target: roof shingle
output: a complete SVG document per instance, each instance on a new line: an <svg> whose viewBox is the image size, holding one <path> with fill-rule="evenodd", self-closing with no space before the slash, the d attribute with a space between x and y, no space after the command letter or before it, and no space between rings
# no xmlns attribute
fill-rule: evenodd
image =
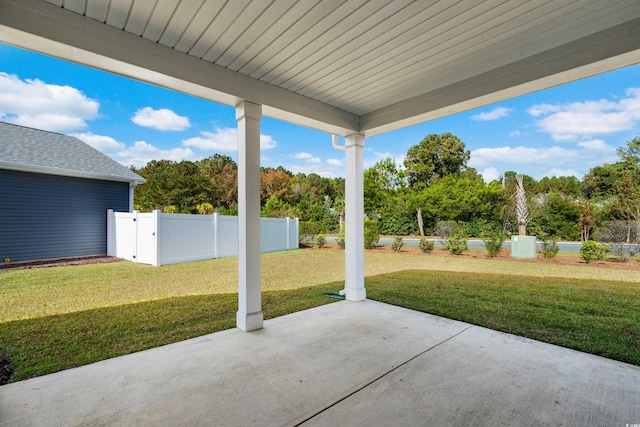
<svg viewBox="0 0 640 427"><path fill-rule="evenodd" d="M0 122L0 169L8 169L21 171L106 180L144 183L145 179L109 157L76 138L61 134Z"/></svg>

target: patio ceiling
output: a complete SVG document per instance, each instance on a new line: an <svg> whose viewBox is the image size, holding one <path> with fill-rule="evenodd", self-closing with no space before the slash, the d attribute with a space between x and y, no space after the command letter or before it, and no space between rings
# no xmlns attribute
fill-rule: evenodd
<svg viewBox="0 0 640 427"><path fill-rule="evenodd" d="M264 115L342 135L358 132L371 136L640 62L640 3L636 0L459 0L347 0L0 0L0 41L233 106L244 100L263 105Z"/></svg>

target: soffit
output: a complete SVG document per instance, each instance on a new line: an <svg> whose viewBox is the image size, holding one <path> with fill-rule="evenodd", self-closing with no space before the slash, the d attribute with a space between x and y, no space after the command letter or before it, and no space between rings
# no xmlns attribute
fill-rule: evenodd
<svg viewBox="0 0 640 427"><path fill-rule="evenodd" d="M404 0L232 0L0 0L0 13L4 9L22 23L0 18L0 39L58 56L232 105L243 99L265 105L265 112L279 118L344 134L353 131L375 134L620 67L640 62L640 3L636 0L601 1L597 0L459 0L424 1ZM30 40L25 33L71 47L75 50L54 49ZM149 72L141 77L140 68Z"/></svg>

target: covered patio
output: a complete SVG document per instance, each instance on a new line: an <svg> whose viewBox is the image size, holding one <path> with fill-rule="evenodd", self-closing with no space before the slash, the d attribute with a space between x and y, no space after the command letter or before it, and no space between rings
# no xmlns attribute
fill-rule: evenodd
<svg viewBox="0 0 640 427"><path fill-rule="evenodd" d="M332 424L411 424L419 416L422 424L480 422L487 425L552 423L563 413L562 424L638 423L638 368L584 355L463 324L366 301L363 246L363 154L368 137L620 68L640 62L640 3L636 0L593 1L503 0L418 1L402 0L271 1L253 0L0 0L0 41L234 107L238 124L239 269L237 327L248 334L235 330L0 388L0 423L47 423L60 416L59 424L75 423L150 424L169 420L211 425L214 414L222 424L296 424L302 422ZM348 301L270 321L264 326L261 301L259 228L260 121L263 115L323 131L344 138L343 146L334 140L334 147L345 152L346 206L345 294Z"/></svg>
<svg viewBox="0 0 640 427"><path fill-rule="evenodd" d="M344 146L332 141L336 148L345 152L346 209L345 296L350 301L365 301L364 274L363 155L367 137L558 85L640 62L640 4L635 0L596 1L500 0L423 1L395 0L276 1L248 0L225 2L218 0L0 0L0 41L31 50L235 107L238 126L239 296L237 327L248 332L263 327L260 279L260 253L259 222L260 121L263 115L324 131L345 138Z"/></svg>
<svg viewBox="0 0 640 427"><path fill-rule="evenodd" d="M458 425L497 426L509 425L623 426L640 420L640 367L378 302L369 300L362 302L343 301L265 321L265 328L248 334L234 329L0 387L0 426L65 425L197 425L233 426L268 425L423 426Z"/></svg>

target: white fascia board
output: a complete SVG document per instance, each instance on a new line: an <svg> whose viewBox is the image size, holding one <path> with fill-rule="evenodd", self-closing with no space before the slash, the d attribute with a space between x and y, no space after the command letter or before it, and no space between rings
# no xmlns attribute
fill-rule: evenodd
<svg viewBox="0 0 640 427"><path fill-rule="evenodd" d="M321 130L345 135L358 130L360 118L356 115L199 59L45 2L37 0L0 0L0 41L23 48L113 73L234 107L244 100L265 106L265 111L270 117Z"/></svg>
<svg viewBox="0 0 640 427"><path fill-rule="evenodd" d="M574 81L628 66L640 63L640 17L625 23L535 55L443 88L426 93L361 116L361 132L369 137L427 121L432 120Z"/></svg>
<svg viewBox="0 0 640 427"><path fill-rule="evenodd" d="M145 183L147 179L141 178L137 179L105 174L86 172L74 170L59 168L34 165L27 165L9 162L0 162L0 169L31 173L43 174L61 176L108 181L125 182L136 185Z"/></svg>

